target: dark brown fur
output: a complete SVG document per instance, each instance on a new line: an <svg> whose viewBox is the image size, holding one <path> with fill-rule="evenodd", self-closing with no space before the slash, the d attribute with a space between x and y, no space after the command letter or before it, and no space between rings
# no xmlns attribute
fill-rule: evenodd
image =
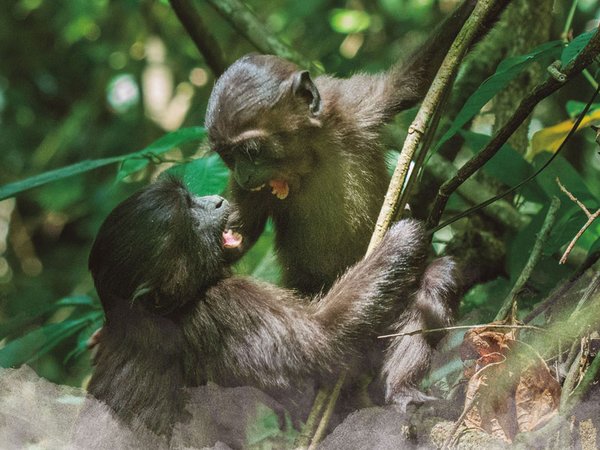
<svg viewBox="0 0 600 450"><path fill-rule="evenodd" d="M263 230L269 216L275 223L277 253L283 269L284 284L310 296L328 289L340 274L364 255L389 183L380 136L383 125L400 111L413 106L423 98L448 49L477 1L467 0L435 31L430 39L403 65L399 65L382 74L357 74L346 80L323 75L312 81L307 71L300 70L296 65L275 56L249 55L235 62L217 81L209 101L206 123L212 148L218 152L232 171L231 196L236 208L230 225L244 236L244 249L251 247ZM397 323L398 332L424 326L441 327L448 324L452 315L450 311L457 302L457 284L453 262L445 260L436 266L445 276L424 278L422 289ZM416 398L422 397L413 387L427 367L431 346L421 335L394 340L389 348L385 371L388 375L386 397L404 404L403 393L412 392ZM258 192L252 190L270 181L285 179L289 186L289 196L283 200L276 198L267 186ZM495 8L496 17L510 0L499 0Z"/></svg>
<svg viewBox="0 0 600 450"><path fill-rule="evenodd" d="M394 225L379 248L351 268L323 295L314 301L299 296L292 291L250 279L231 275L221 241L229 210L228 203L219 197L194 197L176 180L165 180L148 186L116 207L102 225L90 254L89 266L106 315L89 390L95 397L107 403L124 422L134 427L146 427L160 434L169 435L175 423L186 419L184 387L201 385L211 380L226 386L248 385L266 389L284 389L308 379L330 377L342 369L352 367L408 304L415 301L411 298L423 279L427 248L423 227L416 221L407 220Z"/></svg>

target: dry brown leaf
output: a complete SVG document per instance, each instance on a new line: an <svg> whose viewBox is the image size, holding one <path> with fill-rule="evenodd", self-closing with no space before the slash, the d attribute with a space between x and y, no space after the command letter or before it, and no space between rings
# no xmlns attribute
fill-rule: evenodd
<svg viewBox="0 0 600 450"><path fill-rule="evenodd" d="M557 413L560 396L560 386L551 374L543 359L530 347L515 340L516 334L515 329L510 329L478 327L466 333L460 350L463 361L475 360L474 366L464 372L469 379L466 395L466 408L470 408L466 414L464 422L467 427L482 430L509 443L518 432L531 431L539 428Z"/></svg>

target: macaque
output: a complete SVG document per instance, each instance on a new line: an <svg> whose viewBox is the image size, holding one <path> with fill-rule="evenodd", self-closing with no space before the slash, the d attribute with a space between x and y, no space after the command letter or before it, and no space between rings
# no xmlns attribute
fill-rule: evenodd
<svg viewBox="0 0 600 450"><path fill-rule="evenodd" d="M282 267L284 285L306 295L312 295L330 288L339 275L365 255L389 182L380 135L383 127L399 112L415 105L422 100L453 40L476 4L475 0L466 0L405 63L380 74L357 74L345 80L325 75L312 79L308 71L276 56L252 54L239 59L218 79L210 97L205 121L211 148L218 153L232 171L230 190L234 210L229 221L233 236L243 235L244 241L231 256L238 259L260 236L269 217L274 221L276 251ZM424 290L407 304L397 323L397 332L447 326L451 322L453 305L457 304L457 283L454 264L448 260L441 260L428 269ZM406 402L405 394L421 397L414 386L427 368L433 342L420 335L394 339L388 348L386 394L389 401ZM499 15L510 0L499 0L495 6L495 16ZM440 277L435 291L426 287L426 280Z"/></svg>
<svg viewBox="0 0 600 450"><path fill-rule="evenodd" d="M426 264L428 249L423 226L415 220L404 220L392 226L381 245L346 271L326 292L311 299L287 289L232 274L228 255L243 243L243 236L233 236L227 225L233 208L220 196L195 197L177 179L167 178L147 186L117 206L102 224L91 251L89 265L105 314L104 328L89 344L97 347L94 370L88 389L91 394L108 405L123 422L135 428L142 427L168 437L176 423L187 420L185 388L213 381L223 386L252 386L262 389L285 389L308 380L332 378L341 369L352 369L375 343L377 335L391 330L401 312L411 304L417 305L430 294L427 290L446 289L446 280L438 281L438 273Z"/></svg>

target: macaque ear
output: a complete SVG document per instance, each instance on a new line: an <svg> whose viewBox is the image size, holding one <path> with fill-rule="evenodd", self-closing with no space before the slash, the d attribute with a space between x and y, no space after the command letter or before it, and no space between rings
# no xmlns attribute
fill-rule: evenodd
<svg viewBox="0 0 600 450"><path fill-rule="evenodd" d="M318 115L321 110L321 100L319 92L312 80L308 71L300 71L293 74L292 92L296 95L302 97L309 101L309 110L312 116Z"/></svg>

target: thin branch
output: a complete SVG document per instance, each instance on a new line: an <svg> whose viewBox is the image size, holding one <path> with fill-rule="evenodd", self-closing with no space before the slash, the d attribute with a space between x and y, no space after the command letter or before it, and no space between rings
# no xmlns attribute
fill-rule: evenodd
<svg viewBox="0 0 600 450"><path fill-rule="evenodd" d="M549 237L553 225L556 219L556 215L560 206L560 201L557 197L553 197L547 214L539 234L536 240L528 260L525 266L496 316L496 321L505 319L510 311L514 309L518 295L530 277L533 270L537 264L541 256L543 248Z"/></svg>
<svg viewBox="0 0 600 450"><path fill-rule="evenodd" d="M208 31L208 27L190 0L169 0L172 8L179 20L182 24L213 73L217 77L221 75L227 67L227 63L219 46L216 40Z"/></svg>
<svg viewBox="0 0 600 450"><path fill-rule="evenodd" d="M257 19L253 12L241 0L206 0L210 5L241 34L252 43L256 49L263 53L276 55L294 62L303 67L310 68L317 72L322 72L322 68L318 63L306 60L302 55L280 40L267 32L267 27Z"/></svg>
<svg viewBox="0 0 600 450"><path fill-rule="evenodd" d="M418 334L427 334L437 332L465 329L482 328L500 328L523 329L527 329L539 331L547 331L542 328L536 326L528 325L492 324L480 324L478 325L468 325L452 326L430 329L420 329L409 332L384 335L378 336L379 339L406 336L410 336Z"/></svg>
<svg viewBox="0 0 600 450"><path fill-rule="evenodd" d="M492 138L483 150L479 152L468 161L457 171L456 175L441 186L434 202L428 221L428 228L438 230L488 204L512 192L524 183L519 183L516 187L478 206L456 216L438 227L438 225L450 195L463 183L491 159L496 154L533 110L539 102L561 88L565 84L550 76L548 79L537 86L527 98L523 99L512 116L506 123ZM567 82L571 80L593 61L600 52L600 32L597 31L586 46L572 62L568 64L563 73L567 78ZM567 136L561 145L562 146L577 129L577 124ZM529 181L532 177L528 177L525 181ZM582 119L581 115L578 120Z"/></svg>
<svg viewBox="0 0 600 450"><path fill-rule="evenodd" d="M478 2L473 12L457 36L440 67L436 76L414 120L408 130L408 135L405 141L380 212L373 235L368 248L367 254L380 244L398 208L398 201L407 175L411 160L420 144L423 136L429 130L431 121L454 77L462 60L475 36L481 31L483 24L487 22L490 15L497 6L497 2L488 0Z"/></svg>
<svg viewBox="0 0 600 450"><path fill-rule="evenodd" d="M309 415L300 433L294 443L294 448L301 449L308 447L314 434L323 410L327 402L329 394L328 390L324 388L320 388L315 398Z"/></svg>
<svg viewBox="0 0 600 450"><path fill-rule="evenodd" d="M338 379L332 391L328 402L318 427L314 435L308 450L315 450L325 434L342 387L346 378L346 373L342 373Z"/></svg>
<svg viewBox="0 0 600 450"><path fill-rule="evenodd" d="M600 215L600 207L595 213L591 213L586 206L569 191L567 189L561 182L557 176L556 181L563 193L564 193L574 202L580 207L587 217L587 222L583 225L569 244L560 260L560 264L565 264L567 260L569 255L573 249L576 243L583 234Z"/></svg>

